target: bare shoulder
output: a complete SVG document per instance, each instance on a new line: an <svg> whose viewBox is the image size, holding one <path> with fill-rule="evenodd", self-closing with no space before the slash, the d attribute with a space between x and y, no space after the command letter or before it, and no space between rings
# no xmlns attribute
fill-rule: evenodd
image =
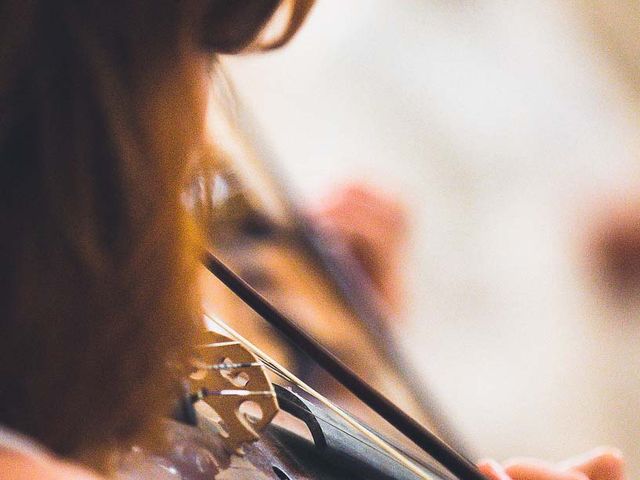
<svg viewBox="0 0 640 480"><path fill-rule="evenodd" d="M101 477L80 467L49 457L35 458L18 453L7 451L0 451L0 480L92 480L101 480Z"/></svg>

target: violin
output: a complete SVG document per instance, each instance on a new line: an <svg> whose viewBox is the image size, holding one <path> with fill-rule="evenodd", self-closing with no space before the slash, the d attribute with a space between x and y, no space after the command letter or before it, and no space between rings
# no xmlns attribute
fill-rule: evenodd
<svg viewBox="0 0 640 480"><path fill-rule="evenodd" d="M327 236L299 212L293 195L275 168L275 161L255 122L221 70L217 77L225 81L219 82L214 93L217 104L211 119L215 131L224 133L216 136L217 164L206 161L190 196L202 199L196 203L198 216L209 241L212 251L260 293L335 353L361 376L422 423L426 424L446 441L461 445L459 437L425 388L416 388L415 375L388 327L395 322L389 309L360 263L338 242ZM356 410L377 428L387 428L345 389L317 368L279 336L275 330L262 322L216 281L205 275L203 293L206 309L217 314L310 384L341 404ZM226 153L227 161L220 161L220 152Z"/></svg>
<svg viewBox="0 0 640 480"><path fill-rule="evenodd" d="M221 321L211 317L206 318L208 330L203 332L202 343L195 351L187 404L195 404L194 413L182 418L184 425L169 421L168 428L171 450L162 456L149 456L134 451L124 460L120 475L134 479L142 471L150 472L157 468L170 478L197 480L207 478L266 479L438 479L480 480L484 478L473 464L405 414L360 378L354 372L274 307L214 256L209 253L205 261L208 269L251 308L305 351L347 388L410 439L435 462L407 453L333 404ZM287 388L271 382L266 375L267 368L293 387ZM282 411L287 417L278 419Z"/></svg>
<svg viewBox="0 0 640 480"><path fill-rule="evenodd" d="M338 383L398 431L400 437L406 437L402 445L378 433L317 392L300 378L215 316L207 316L200 344L194 351L193 369L187 381L188 391L174 420L166 422L170 449L161 455L134 449L122 459L120 473L125 478L178 478L186 480L210 478L265 479L372 479L446 479L477 480L485 478L458 448L454 449L399 408L365 381L353 370L273 305L209 251L203 261L204 266L227 289L305 355L327 372ZM331 267L331 258L315 247L315 258ZM369 312L375 322L383 322L370 306L360 300L360 308ZM212 192L196 190L189 197L210 200ZM311 244L317 244L304 228L297 228L300 238ZM216 215L226 221L239 211L233 207L226 215ZM210 229L216 233L226 231L217 225ZM210 211L204 211L206 221L214 218Z"/></svg>

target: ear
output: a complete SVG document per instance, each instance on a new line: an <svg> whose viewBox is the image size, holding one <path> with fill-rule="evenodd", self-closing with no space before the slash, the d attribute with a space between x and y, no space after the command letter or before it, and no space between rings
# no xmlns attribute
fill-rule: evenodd
<svg viewBox="0 0 640 480"><path fill-rule="evenodd" d="M256 38L280 5L281 0L245 0L241 1L229 0L214 0L209 2L201 25L202 31L202 47L215 53L235 53L248 47Z"/></svg>

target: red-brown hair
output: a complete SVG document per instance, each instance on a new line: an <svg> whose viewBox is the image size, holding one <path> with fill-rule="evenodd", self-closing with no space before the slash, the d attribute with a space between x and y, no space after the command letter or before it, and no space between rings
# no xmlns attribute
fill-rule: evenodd
<svg viewBox="0 0 640 480"><path fill-rule="evenodd" d="M175 400L178 367L188 358L199 311L195 280L198 251L180 198L186 165L202 119L192 110L184 67L184 45L198 45L212 53L276 47L292 35L313 2L293 2L291 21L279 39L262 45L258 36L281 2L277 0L59 0L0 0L0 259L0 423L34 438L60 455L78 458L88 463L101 463L114 448L148 437Z"/></svg>

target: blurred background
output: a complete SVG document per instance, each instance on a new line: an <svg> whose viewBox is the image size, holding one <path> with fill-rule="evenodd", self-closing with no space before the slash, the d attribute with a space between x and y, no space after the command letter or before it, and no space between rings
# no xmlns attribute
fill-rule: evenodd
<svg viewBox="0 0 640 480"><path fill-rule="evenodd" d="M640 134L640 8L630 1L492 0L319 0L301 33L286 49L265 55L224 60L243 102L248 106L277 160L277 165L302 204L312 204L337 185L355 181L368 183L399 198L407 207L411 224L410 248L403 263L408 300L403 319L393 330L415 370L414 383L428 388L443 407L448 418L478 457L533 456L556 460L602 444L618 445L627 455L630 478L640 476L640 298L634 259L640 248Z"/></svg>

